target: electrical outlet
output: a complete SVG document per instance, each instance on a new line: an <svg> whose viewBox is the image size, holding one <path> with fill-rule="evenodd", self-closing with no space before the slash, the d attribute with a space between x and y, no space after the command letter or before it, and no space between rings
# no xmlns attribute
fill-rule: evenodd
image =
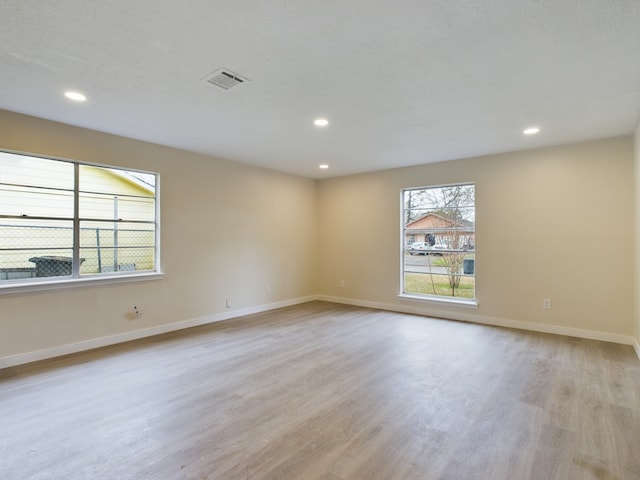
<svg viewBox="0 0 640 480"><path fill-rule="evenodd" d="M551 303L551 299L543 299L543 309L547 310L551 309L552 304Z"/></svg>
<svg viewBox="0 0 640 480"><path fill-rule="evenodd" d="M139 306L135 305L134 304L133 310L135 318L137 319L142 317L142 312Z"/></svg>
<svg viewBox="0 0 640 480"><path fill-rule="evenodd" d="M229 298L227 298L226 301L225 305L227 306L225 307L229 309L233 307L232 306L231 302Z"/></svg>
<svg viewBox="0 0 640 480"><path fill-rule="evenodd" d="M265 286L266 293L270 293L271 291L271 285L270 283L266 283L266 288Z"/></svg>
<svg viewBox="0 0 640 480"><path fill-rule="evenodd" d="M345 288L345 280L340 280L339 284L340 288Z"/></svg>

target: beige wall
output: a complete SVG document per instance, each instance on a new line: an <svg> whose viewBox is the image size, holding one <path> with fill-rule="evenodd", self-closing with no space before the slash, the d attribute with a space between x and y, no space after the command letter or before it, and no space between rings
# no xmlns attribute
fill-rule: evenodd
<svg viewBox="0 0 640 480"><path fill-rule="evenodd" d="M403 307L429 314L494 322L507 321L525 322L628 336L633 335L634 285L633 143L631 136L607 140L398 169L325 180L319 183L319 229L320 253L317 292L327 298L345 298L365 304ZM443 307L398 298L400 261L399 198L401 188L449 184L459 182L476 182L477 310L461 307ZM542 310L543 297L552 299L552 310ZM340 280L345 280L345 288L340 288Z"/></svg>
<svg viewBox="0 0 640 480"><path fill-rule="evenodd" d="M161 175L162 261L165 277L161 280L20 294L0 295L0 358L193 319L228 312L224 301L229 298L234 309L244 309L313 295L316 244L315 223L317 191L315 181L77 128L11 113L0 111L0 144L1 148L157 172ZM131 319L132 305L139 305L144 315L139 319ZM266 283L272 287L267 293Z"/></svg>
<svg viewBox="0 0 640 480"><path fill-rule="evenodd" d="M627 137L315 181L11 113L0 111L0 148L16 150L157 172L161 175L163 279L136 283L80 287L50 292L0 295L0 358L157 327L227 313L224 300L229 297L235 310L284 302L317 294L324 298L480 321L507 321L640 337L640 297L634 305L634 271L640 276L640 254L634 267L634 219L640 225L640 200L634 217L634 168L633 137ZM401 188L475 181L477 202L477 309L417 303L398 298L401 240L399 230ZM636 132L636 189L640 192L640 132ZM132 305L141 306L143 318L131 319ZM542 310L542 298L552 298L553 309Z"/></svg>

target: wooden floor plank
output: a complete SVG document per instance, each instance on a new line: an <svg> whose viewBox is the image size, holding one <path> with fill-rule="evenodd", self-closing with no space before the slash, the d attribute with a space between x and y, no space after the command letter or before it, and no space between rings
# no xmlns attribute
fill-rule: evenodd
<svg viewBox="0 0 640 480"><path fill-rule="evenodd" d="M429 318L320 302L310 303L0 371L0 478L9 480L102 479L344 480L603 479L630 480L640 478L640 363L629 346Z"/></svg>

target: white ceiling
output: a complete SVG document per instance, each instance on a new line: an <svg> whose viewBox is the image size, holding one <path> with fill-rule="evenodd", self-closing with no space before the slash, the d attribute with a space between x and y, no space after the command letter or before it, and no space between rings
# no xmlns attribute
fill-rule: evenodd
<svg viewBox="0 0 640 480"><path fill-rule="evenodd" d="M632 133L640 115L640 0L327 0L319 2L284 0L102 0L3 0L0 5L0 108L296 174L318 178L627 134ZM231 90L223 91L201 80L222 66L252 80ZM61 95L67 89L77 89L88 95L88 101L78 106ZM330 126L320 130L311 123L319 115L330 119ZM526 137L520 132L533 124L543 129L537 136ZM331 165L328 171L318 170L320 162Z"/></svg>

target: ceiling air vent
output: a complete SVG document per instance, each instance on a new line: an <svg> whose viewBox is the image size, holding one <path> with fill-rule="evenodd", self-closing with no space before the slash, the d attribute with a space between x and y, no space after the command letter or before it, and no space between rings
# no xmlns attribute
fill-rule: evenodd
<svg viewBox="0 0 640 480"><path fill-rule="evenodd" d="M204 79L206 82L223 89L228 90L249 81L248 79L237 74L227 69L219 69Z"/></svg>

